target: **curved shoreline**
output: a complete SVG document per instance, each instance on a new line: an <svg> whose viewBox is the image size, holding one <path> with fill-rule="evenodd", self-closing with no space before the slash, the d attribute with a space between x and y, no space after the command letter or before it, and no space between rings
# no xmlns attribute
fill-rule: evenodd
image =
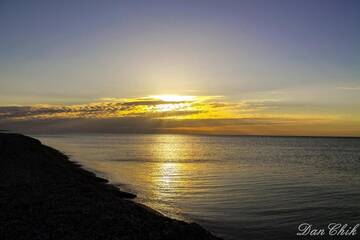
<svg viewBox="0 0 360 240"><path fill-rule="evenodd" d="M76 162L70 161L68 157L56 149L43 145L39 140L19 134L0 133L0 209L1 213L0 220L0 239L115 239L130 239L169 240L173 239L216 240L220 239L198 225L194 223L188 223L166 217L149 207L130 200L137 196L131 193L120 191L116 186L109 184L108 180L97 176L93 173L84 169Z"/></svg>

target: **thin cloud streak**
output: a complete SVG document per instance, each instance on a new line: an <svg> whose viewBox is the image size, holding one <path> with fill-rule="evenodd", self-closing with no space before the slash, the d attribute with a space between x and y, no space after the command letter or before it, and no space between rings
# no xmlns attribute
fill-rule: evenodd
<svg viewBox="0 0 360 240"><path fill-rule="evenodd" d="M349 90L352 91L350 90L356 91L360 90L360 86L340 86L335 89L342 90Z"/></svg>

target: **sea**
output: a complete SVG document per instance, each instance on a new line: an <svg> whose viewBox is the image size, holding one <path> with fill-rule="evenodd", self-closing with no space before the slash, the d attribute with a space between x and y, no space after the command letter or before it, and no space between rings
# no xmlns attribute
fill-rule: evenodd
<svg viewBox="0 0 360 240"><path fill-rule="evenodd" d="M250 239L332 239L328 232L329 224L339 224L345 229L350 230L360 223L360 138L284 137L250 136L207 136L185 135L149 134L69 134L65 135L36 135L43 143L59 150L70 156L71 160L80 163L82 167L108 179L122 190L138 194L136 200L170 217L189 222L195 222L217 235L227 240ZM316 229L325 229L325 236L314 236ZM360 238L360 226L356 236L341 236L345 239Z"/></svg>

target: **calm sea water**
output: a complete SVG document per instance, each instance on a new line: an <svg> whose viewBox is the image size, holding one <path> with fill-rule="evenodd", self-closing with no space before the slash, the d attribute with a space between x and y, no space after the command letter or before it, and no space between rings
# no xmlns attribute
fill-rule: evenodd
<svg viewBox="0 0 360 240"><path fill-rule="evenodd" d="M153 135L65 135L35 136L44 143L60 150L71 156L73 160L80 162L84 167L106 177L123 189L136 193L139 201L169 216L188 221L196 221L211 231L227 239L295 239L298 225L305 222L320 228L332 222L353 224L360 223L360 139L348 138L262 137L234 137L171 135Z"/></svg>

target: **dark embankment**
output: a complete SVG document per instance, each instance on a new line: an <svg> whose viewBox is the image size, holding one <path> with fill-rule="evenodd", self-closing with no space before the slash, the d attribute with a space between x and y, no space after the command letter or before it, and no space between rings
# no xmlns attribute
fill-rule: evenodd
<svg viewBox="0 0 360 240"><path fill-rule="evenodd" d="M159 240L186 239L202 240L219 239L196 224L190 224L165 217L143 206L128 199L136 196L120 191L111 185L107 184L105 180L97 177L92 173L82 169L75 163L70 162L66 156L56 150L41 144L38 140L18 134L12 134L0 133L0 239L4 240L11 239L21 240L42 239L99 239L103 240L110 239L155 239Z"/></svg>

